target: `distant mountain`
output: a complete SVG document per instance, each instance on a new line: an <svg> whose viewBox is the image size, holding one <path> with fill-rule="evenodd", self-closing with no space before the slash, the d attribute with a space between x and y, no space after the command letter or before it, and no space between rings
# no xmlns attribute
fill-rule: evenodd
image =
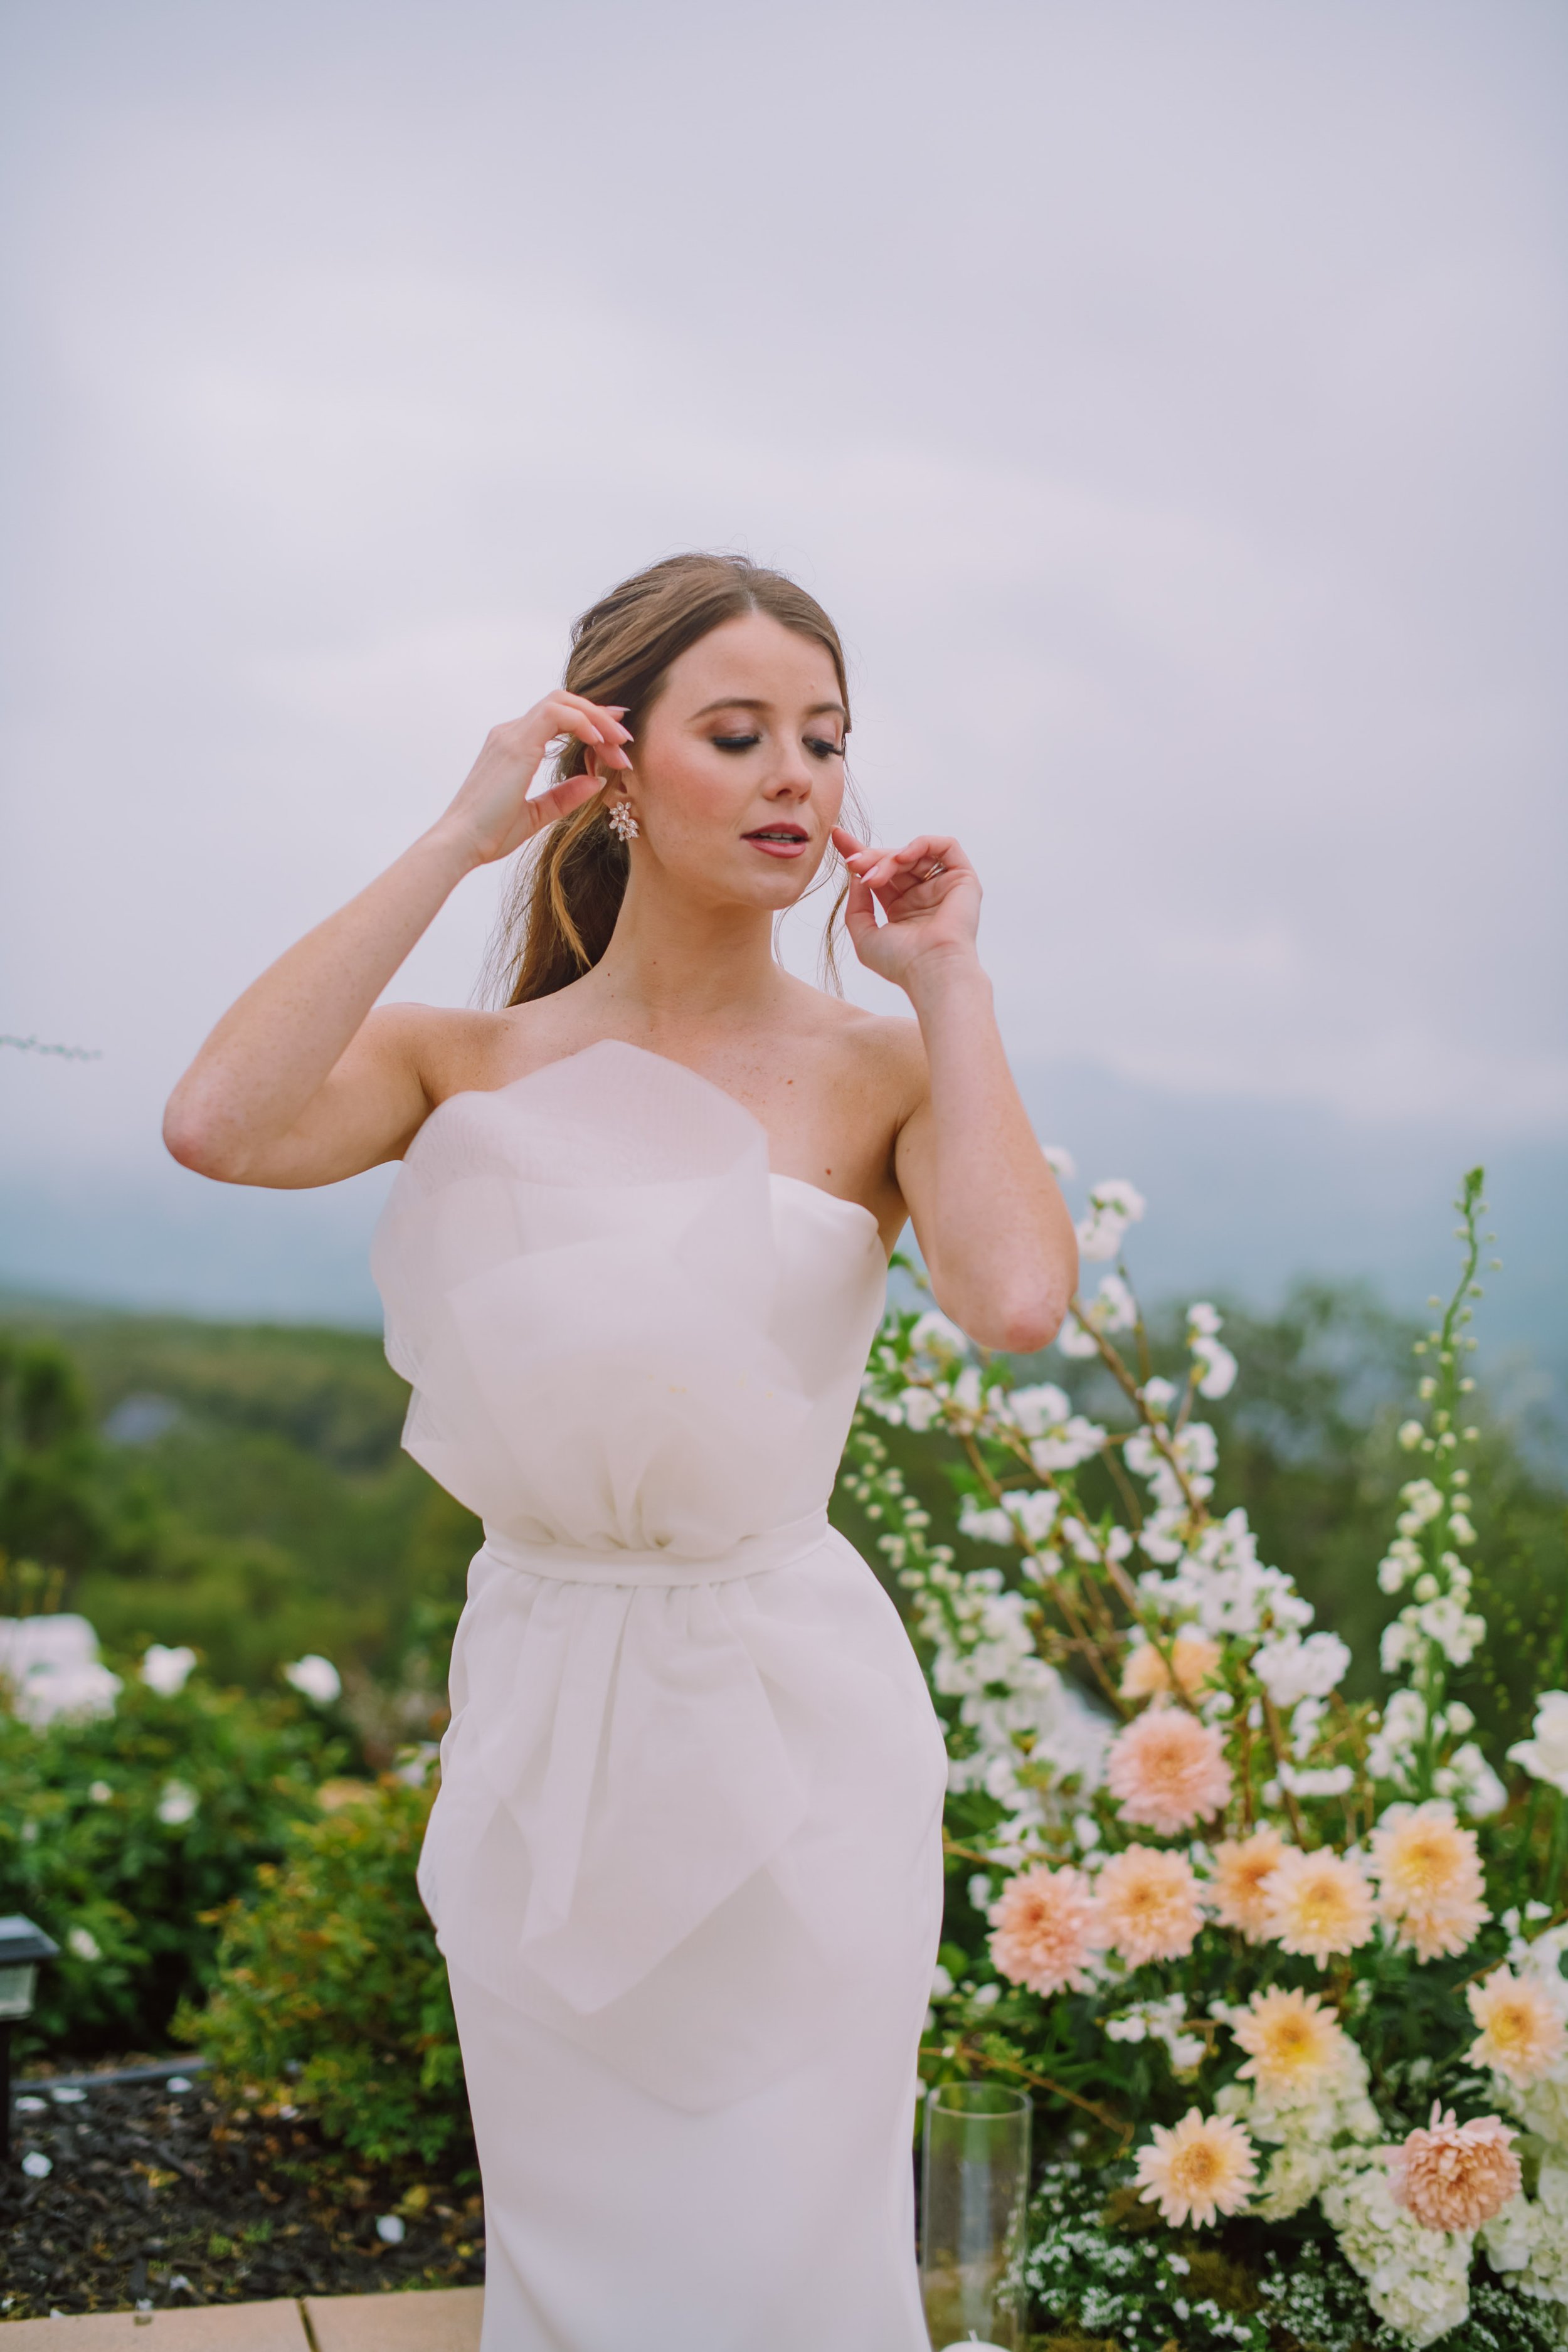
<svg viewBox="0 0 1568 2352"><path fill-rule="evenodd" d="M1568 1132L1521 1140L1450 1122L1363 1124L1301 1106L1168 1093L1079 1065L1026 1067L1020 1081L1041 1137L1070 1148L1079 1169L1072 1197L1098 1175L1129 1175L1149 1197L1149 1214L1130 1237L1130 1260L1147 1297L1225 1290L1269 1307L1297 1274L1368 1277L1394 1307L1414 1309L1452 1278L1451 1197L1463 1169L1483 1160L1504 1273L1489 1278L1479 1328L1489 1354L1516 1357L1568 1390ZM320 1193L272 1193L212 1185L152 1155L127 1172L86 1169L47 1176L0 1170L0 1286L24 1293L212 1316L375 1326L380 1310L365 1262L369 1236L391 1176L382 1170Z"/></svg>

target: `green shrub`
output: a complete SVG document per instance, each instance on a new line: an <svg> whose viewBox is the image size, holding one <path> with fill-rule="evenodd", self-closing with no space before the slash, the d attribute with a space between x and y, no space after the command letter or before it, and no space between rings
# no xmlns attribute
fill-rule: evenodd
<svg viewBox="0 0 1568 2352"><path fill-rule="evenodd" d="M161 2049L178 2002L202 1991L213 1977L217 1934L214 1911L253 1885L257 1865L280 1858L291 1825L319 1816L317 1786L344 1755L311 1708L291 1696L259 1697L216 1688L197 1672L174 1695L154 1692L125 1664L113 1715L84 1721L60 1717L36 1729L0 1706L0 1913L25 1912L59 1942L60 1958L40 1971L38 2006L20 2050Z"/></svg>
<svg viewBox="0 0 1568 2352"><path fill-rule="evenodd" d="M223 1927L217 1984L205 2009L183 2012L178 2028L214 2061L220 2089L248 2103L287 2103L310 2110L347 2153L374 2163L461 2161L472 2140L447 1974L415 1885L415 1870L434 1791L391 1775L325 1815L293 1831L283 1864L262 1868L258 1898L230 1905Z"/></svg>

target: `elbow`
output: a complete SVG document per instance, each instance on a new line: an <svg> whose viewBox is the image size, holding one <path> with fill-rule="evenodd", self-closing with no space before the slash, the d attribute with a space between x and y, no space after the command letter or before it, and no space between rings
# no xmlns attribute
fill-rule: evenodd
<svg viewBox="0 0 1568 2352"><path fill-rule="evenodd" d="M1048 1347L1055 1339L1065 1317L1067 1301L1051 1292L1009 1303L1003 1319L1004 1336L995 1344L1000 1351L1018 1355L1035 1354Z"/></svg>
<svg viewBox="0 0 1568 2352"><path fill-rule="evenodd" d="M1045 1349L1056 1337L1067 1311L1068 1297L1054 1285L1021 1288L979 1305L970 1313L954 1317L979 1346L994 1352L1014 1355L1031 1355Z"/></svg>
<svg viewBox="0 0 1568 2352"><path fill-rule="evenodd" d="M232 1153L225 1151L214 1121L188 1101L183 1101L178 1088L165 1109L162 1131L164 1147L176 1162L195 1173L216 1181L244 1181L243 1172L235 1164Z"/></svg>

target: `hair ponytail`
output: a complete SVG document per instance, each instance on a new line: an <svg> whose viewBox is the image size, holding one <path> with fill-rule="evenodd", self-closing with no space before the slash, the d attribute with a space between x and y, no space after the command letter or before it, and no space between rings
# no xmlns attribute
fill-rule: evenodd
<svg viewBox="0 0 1568 2352"><path fill-rule="evenodd" d="M563 681L567 688L596 703L624 706L633 734L681 654L727 621L758 611L819 644L829 656L847 710L848 698L843 647L831 620L814 598L785 576L735 555L692 553L669 558L623 582L575 622ZM522 856L500 917L490 961L497 996L509 1007L564 988L600 961L608 947L625 893L628 866L627 848L610 830L605 801L598 795L545 830ZM571 737L554 764L557 782L585 771L586 749ZM831 937L826 950L827 970L833 971Z"/></svg>

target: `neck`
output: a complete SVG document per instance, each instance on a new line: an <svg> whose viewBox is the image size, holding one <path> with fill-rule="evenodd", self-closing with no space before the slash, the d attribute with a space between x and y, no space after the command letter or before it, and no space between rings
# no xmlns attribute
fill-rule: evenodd
<svg viewBox="0 0 1568 2352"><path fill-rule="evenodd" d="M598 993L621 1017L646 1022L654 1030L717 1016L752 1018L788 984L773 951L773 911L701 898L671 887L666 877L639 875L634 866L608 949L591 976Z"/></svg>

